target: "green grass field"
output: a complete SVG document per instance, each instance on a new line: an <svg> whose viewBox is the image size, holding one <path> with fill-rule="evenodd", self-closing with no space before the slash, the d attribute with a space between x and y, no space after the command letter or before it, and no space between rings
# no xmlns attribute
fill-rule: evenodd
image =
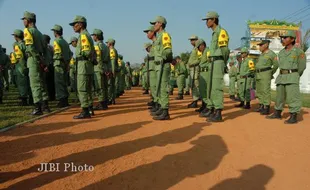
<svg viewBox="0 0 310 190"><path fill-rule="evenodd" d="M6 127L25 121L33 118L35 117L28 114L32 112L34 106L26 106L22 107L18 105L19 101L21 101L17 99L19 95L17 89L11 85L10 86L10 91L8 92L4 92L3 103L5 104L0 104L0 129ZM49 104L51 111L55 111L59 109L56 106L58 102L56 101L51 101L53 102L49 102ZM75 93L71 93L70 96L69 100L70 104L74 104L72 102L75 98Z"/></svg>

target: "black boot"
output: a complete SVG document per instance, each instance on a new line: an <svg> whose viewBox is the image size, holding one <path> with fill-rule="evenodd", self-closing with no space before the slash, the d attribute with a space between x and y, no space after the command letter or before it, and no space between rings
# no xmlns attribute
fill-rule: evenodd
<svg viewBox="0 0 310 190"><path fill-rule="evenodd" d="M184 95L190 95L190 92L188 91L186 91Z"/></svg>
<svg viewBox="0 0 310 190"><path fill-rule="evenodd" d="M34 105L33 101L33 97L31 96L29 96L28 104L32 106L33 105Z"/></svg>
<svg viewBox="0 0 310 190"><path fill-rule="evenodd" d="M63 98L61 98L58 103L57 106L58 108L62 108L66 107L66 100Z"/></svg>
<svg viewBox="0 0 310 190"><path fill-rule="evenodd" d="M159 108L156 112L152 112L151 115L152 116L158 116L162 114L163 113L163 109L161 108Z"/></svg>
<svg viewBox="0 0 310 190"><path fill-rule="evenodd" d="M42 111L45 112L50 113L51 111L49 107L48 102L47 100L44 100L42 106Z"/></svg>
<svg viewBox="0 0 310 190"><path fill-rule="evenodd" d="M160 108L160 104L159 103L155 103L155 106L151 109L150 110L151 113L157 112Z"/></svg>
<svg viewBox="0 0 310 190"><path fill-rule="evenodd" d="M103 110L107 110L108 108L108 100L105 100L103 103Z"/></svg>
<svg viewBox="0 0 310 190"><path fill-rule="evenodd" d="M269 115L270 111L270 106L268 105L266 106L264 106L264 107L260 114L263 115Z"/></svg>
<svg viewBox="0 0 310 190"><path fill-rule="evenodd" d="M202 104L200 108L195 110L195 112L199 112L200 114L206 107L206 105L203 101Z"/></svg>
<svg viewBox="0 0 310 190"><path fill-rule="evenodd" d="M298 122L297 119L297 113L290 113L290 118L284 122L286 123L284 124L296 124Z"/></svg>
<svg viewBox="0 0 310 190"><path fill-rule="evenodd" d="M71 106L70 105L68 99L68 97L64 99L64 103L65 107Z"/></svg>
<svg viewBox="0 0 310 190"><path fill-rule="evenodd" d="M171 91L170 90L169 95L173 95L173 91Z"/></svg>
<svg viewBox="0 0 310 190"><path fill-rule="evenodd" d="M1 96L0 99L0 104L3 104L3 100Z"/></svg>
<svg viewBox="0 0 310 190"><path fill-rule="evenodd" d="M275 110L275 112L270 116L266 116L267 119L281 119L282 118L281 113L283 111L279 110Z"/></svg>
<svg viewBox="0 0 310 190"><path fill-rule="evenodd" d="M154 106L155 102L153 101L151 101L147 103L147 106Z"/></svg>
<svg viewBox="0 0 310 190"><path fill-rule="evenodd" d="M95 115L94 111L93 106L89 106L89 111L90 115L94 116Z"/></svg>
<svg viewBox="0 0 310 190"><path fill-rule="evenodd" d="M235 96L234 95L230 95L230 99L233 100L235 100Z"/></svg>
<svg viewBox="0 0 310 190"><path fill-rule="evenodd" d="M195 100L197 101L194 101L190 104L188 104L188 108L197 108L198 107L197 102L199 101Z"/></svg>
<svg viewBox="0 0 310 190"><path fill-rule="evenodd" d="M182 94L180 94L174 99L177 100L183 100L184 98Z"/></svg>
<svg viewBox="0 0 310 190"><path fill-rule="evenodd" d="M116 103L115 99L113 99L112 102L113 105L117 104Z"/></svg>
<svg viewBox="0 0 310 190"><path fill-rule="evenodd" d="M112 105L112 100L109 100L108 103L108 105Z"/></svg>
<svg viewBox="0 0 310 190"><path fill-rule="evenodd" d="M206 115L210 110L207 108L206 108L199 113L199 117L208 117Z"/></svg>
<svg viewBox="0 0 310 190"><path fill-rule="evenodd" d="M235 106L235 107L239 107L240 108L244 106L244 101L241 101L240 104L236 105Z"/></svg>
<svg viewBox="0 0 310 190"><path fill-rule="evenodd" d="M250 109L251 108L250 103L251 102L246 102L246 106L245 104L243 108L246 109Z"/></svg>
<svg viewBox="0 0 310 190"><path fill-rule="evenodd" d="M35 103L34 105L35 107L31 114L31 115L35 115L33 116L38 115L43 115L43 113L41 107L41 103Z"/></svg>
<svg viewBox="0 0 310 190"><path fill-rule="evenodd" d="M168 109L163 109L162 114L158 116L153 117L154 120L169 120L170 118L169 112Z"/></svg>
<svg viewBox="0 0 310 190"><path fill-rule="evenodd" d="M91 118L91 114L89 113L89 109L87 108L82 108L82 112L78 115L74 116L73 119L80 119Z"/></svg>
<svg viewBox="0 0 310 190"><path fill-rule="evenodd" d="M22 106L28 106L27 98L21 98L21 101L19 105Z"/></svg>
<svg viewBox="0 0 310 190"><path fill-rule="evenodd" d="M207 112L202 113L198 116L203 117L204 117L208 118L213 117L214 113L214 108L209 109L207 108L206 107L207 111L206 109Z"/></svg>
<svg viewBox="0 0 310 190"><path fill-rule="evenodd" d="M103 110L104 101L100 101L93 109L94 110Z"/></svg>
<svg viewBox="0 0 310 190"><path fill-rule="evenodd" d="M145 94L149 94L149 92L150 91L146 90L142 93Z"/></svg>
<svg viewBox="0 0 310 190"><path fill-rule="evenodd" d="M257 112L262 112L264 109L264 105L263 104L259 104L259 107L253 111Z"/></svg>
<svg viewBox="0 0 310 190"><path fill-rule="evenodd" d="M214 112L216 113L210 118L209 119L208 121L213 122L222 122L223 121L222 118L221 111L223 110L218 109Z"/></svg>

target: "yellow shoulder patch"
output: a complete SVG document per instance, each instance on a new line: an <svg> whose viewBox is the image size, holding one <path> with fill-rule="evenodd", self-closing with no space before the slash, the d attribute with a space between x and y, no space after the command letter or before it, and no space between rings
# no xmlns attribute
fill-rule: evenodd
<svg viewBox="0 0 310 190"><path fill-rule="evenodd" d="M121 60L122 59L118 58L118 65L121 66L122 64Z"/></svg>
<svg viewBox="0 0 310 190"><path fill-rule="evenodd" d="M172 48L171 39L170 35L168 33L164 32L162 36L162 42L164 50L165 49L169 49L167 48L171 49Z"/></svg>
<svg viewBox="0 0 310 190"><path fill-rule="evenodd" d="M210 51L207 51L207 57L208 59L210 55Z"/></svg>
<svg viewBox="0 0 310 190"><path fill-rule="evenodd" d="M10 58L11 64L16 64L17 62L17 58L15 53L10 53Z"/></svg>
<svg viewBox="0 0 310 190"><path fill-rule="evenodd" d="M202 55L202 51L201 53L198 49L197 52L197 56L200 58Z"/></svg>
<svg viewBox="0 0 310 190"><path fill-rule="evenodd" d="M116 56L115 53L114 49L110 49L110 59L115 59Z"/></svg>
<svg viewBox="0 0 310 190"><path fill-rule="evenodd" d="M24 31L24 37L25 45L32 45L33 43L33 39L32 35L29 31L28 28L25 28Z"/></svg>
<svg viewBox="0 0 310 190"><path fill-rule="evenodd" d="M70 63L70 65L74 65L75 63L75 62L74 58L71 58Z"/></svg>
<svg viewBox="0 0 310 190"><path fill-rule="evenodd" d="M56 42L58 41L54 41L53 44L54 49L54 53L57 54L61 53L62 51L58 43Z"/></svg>
<svg viewBox="0 0 310 190"><path fill-rule="evenodd" d="M17 59L19 59L23 58L23 53L17 44L16 46L15 44L14 48L14 52L16 56Z"/></svg>
<svg viewBox="0 0 310 190"><path fill-rule="evenodd" d="M249 60L248 65L249 69L251 70L255 70L255 65L253 61L251 60Z"/></svg>
<svg viewBox="0 0 310 190"><path fill-rule="evenodd" d="M223 47L228 46L229 38L228 34L227 33L224 29L221 29L218 39L218 45L219 47Z"/></svg>
<svg viewBox="0 0 310 190"><path fill-rule="evenodd" d="M97 57L101 57L101 53L100 49L98 45L95 45L94 47Z"/></svg>
<svg viewBox="0 0 310 190"><path fill-rule="evenodd" d="M304 53L301 53L300 56L301 59L304 59L305 55Z"/></svg>
<svg viewBox="0 0 310 190"><path fill-rule="evenodd" d="M91 50L90 43L86 35L84 34L82 34L81 37L81 51L87 51Z"/></svg>

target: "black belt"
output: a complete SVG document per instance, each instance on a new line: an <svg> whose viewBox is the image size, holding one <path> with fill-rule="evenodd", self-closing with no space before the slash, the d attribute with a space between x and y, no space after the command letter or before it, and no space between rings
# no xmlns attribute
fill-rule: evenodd
<svg viewBox="0 0 310 190"><path fill-rule="evenodd" d="M240 78L249 78L246 76L240 76Z"/></svg>
<svg viewBox="0 0 310 190"><path fill-rule="evenodd" d="M271 70L272 68L271 67L267 67L267 68L260 69L256 69L256 73L258 73Z"/></svg>
<svg viewBox="0 0 310 190"><path fill-rule="evenodd" d="M76 59L79 61L89 61L89 59L84 57L80 57Z"/></svg>
<svg viewBox="0 0 310 190"><path fill-rule="evenodd" d="M152 61L155 60L155 57L148 57L148 61Z"/></svg>
<svg viewBox="0 0 310 190"><path fill-rule="evenodd" d="M200 68L200 72L208 72L208 68Z"/></svg>
<svg viewBox="0 0 310 190"><path fill-rule="evenodd" d="M291 73L298 72L298 69L280 69L280 74L290 74Z"/></svg>
<svg viewBox="0 0 310 190"><path fill-rule="evenodd" d="M220 56L213 56L212 58L211 56L211 61L224 60L224 57Z"/></svg>

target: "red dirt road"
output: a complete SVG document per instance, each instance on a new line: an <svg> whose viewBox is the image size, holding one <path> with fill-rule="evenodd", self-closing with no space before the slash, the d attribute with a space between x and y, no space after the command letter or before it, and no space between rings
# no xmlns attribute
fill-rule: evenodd
<svg viewBox="0 0 310 190"><path fill-rule="evenodd" d="M284 120L268 120L253 111L244 110L233 108L236 103L225 98L224 123L207 123L204 118L199 118L193 109L187 109L186 105L191 101L188 95L184 101L174 101L175 95L171 97L171 121L153 121L145 105L149 97L143 96L141 90L137 89L128 92L117 100L117 104L106 111L97 111L96 116L88 120L73 120L72 116L81 110L74 108L10 131L0 134L0 188L19 189L55 189L59 190L80 189L121 190L125 189L158 190L172 189L185 190L235 190L239 189L248 190L276 189L283 190L310 190L310 125L309 109L303 109L301 117L302 121L295 125L284 125ZM38 172L41 163L59 163L59 172ZM95 167L93 171L74 172L79 169L92 169L84 165ZM289 117L286 110L285 117Z"/></svg>

